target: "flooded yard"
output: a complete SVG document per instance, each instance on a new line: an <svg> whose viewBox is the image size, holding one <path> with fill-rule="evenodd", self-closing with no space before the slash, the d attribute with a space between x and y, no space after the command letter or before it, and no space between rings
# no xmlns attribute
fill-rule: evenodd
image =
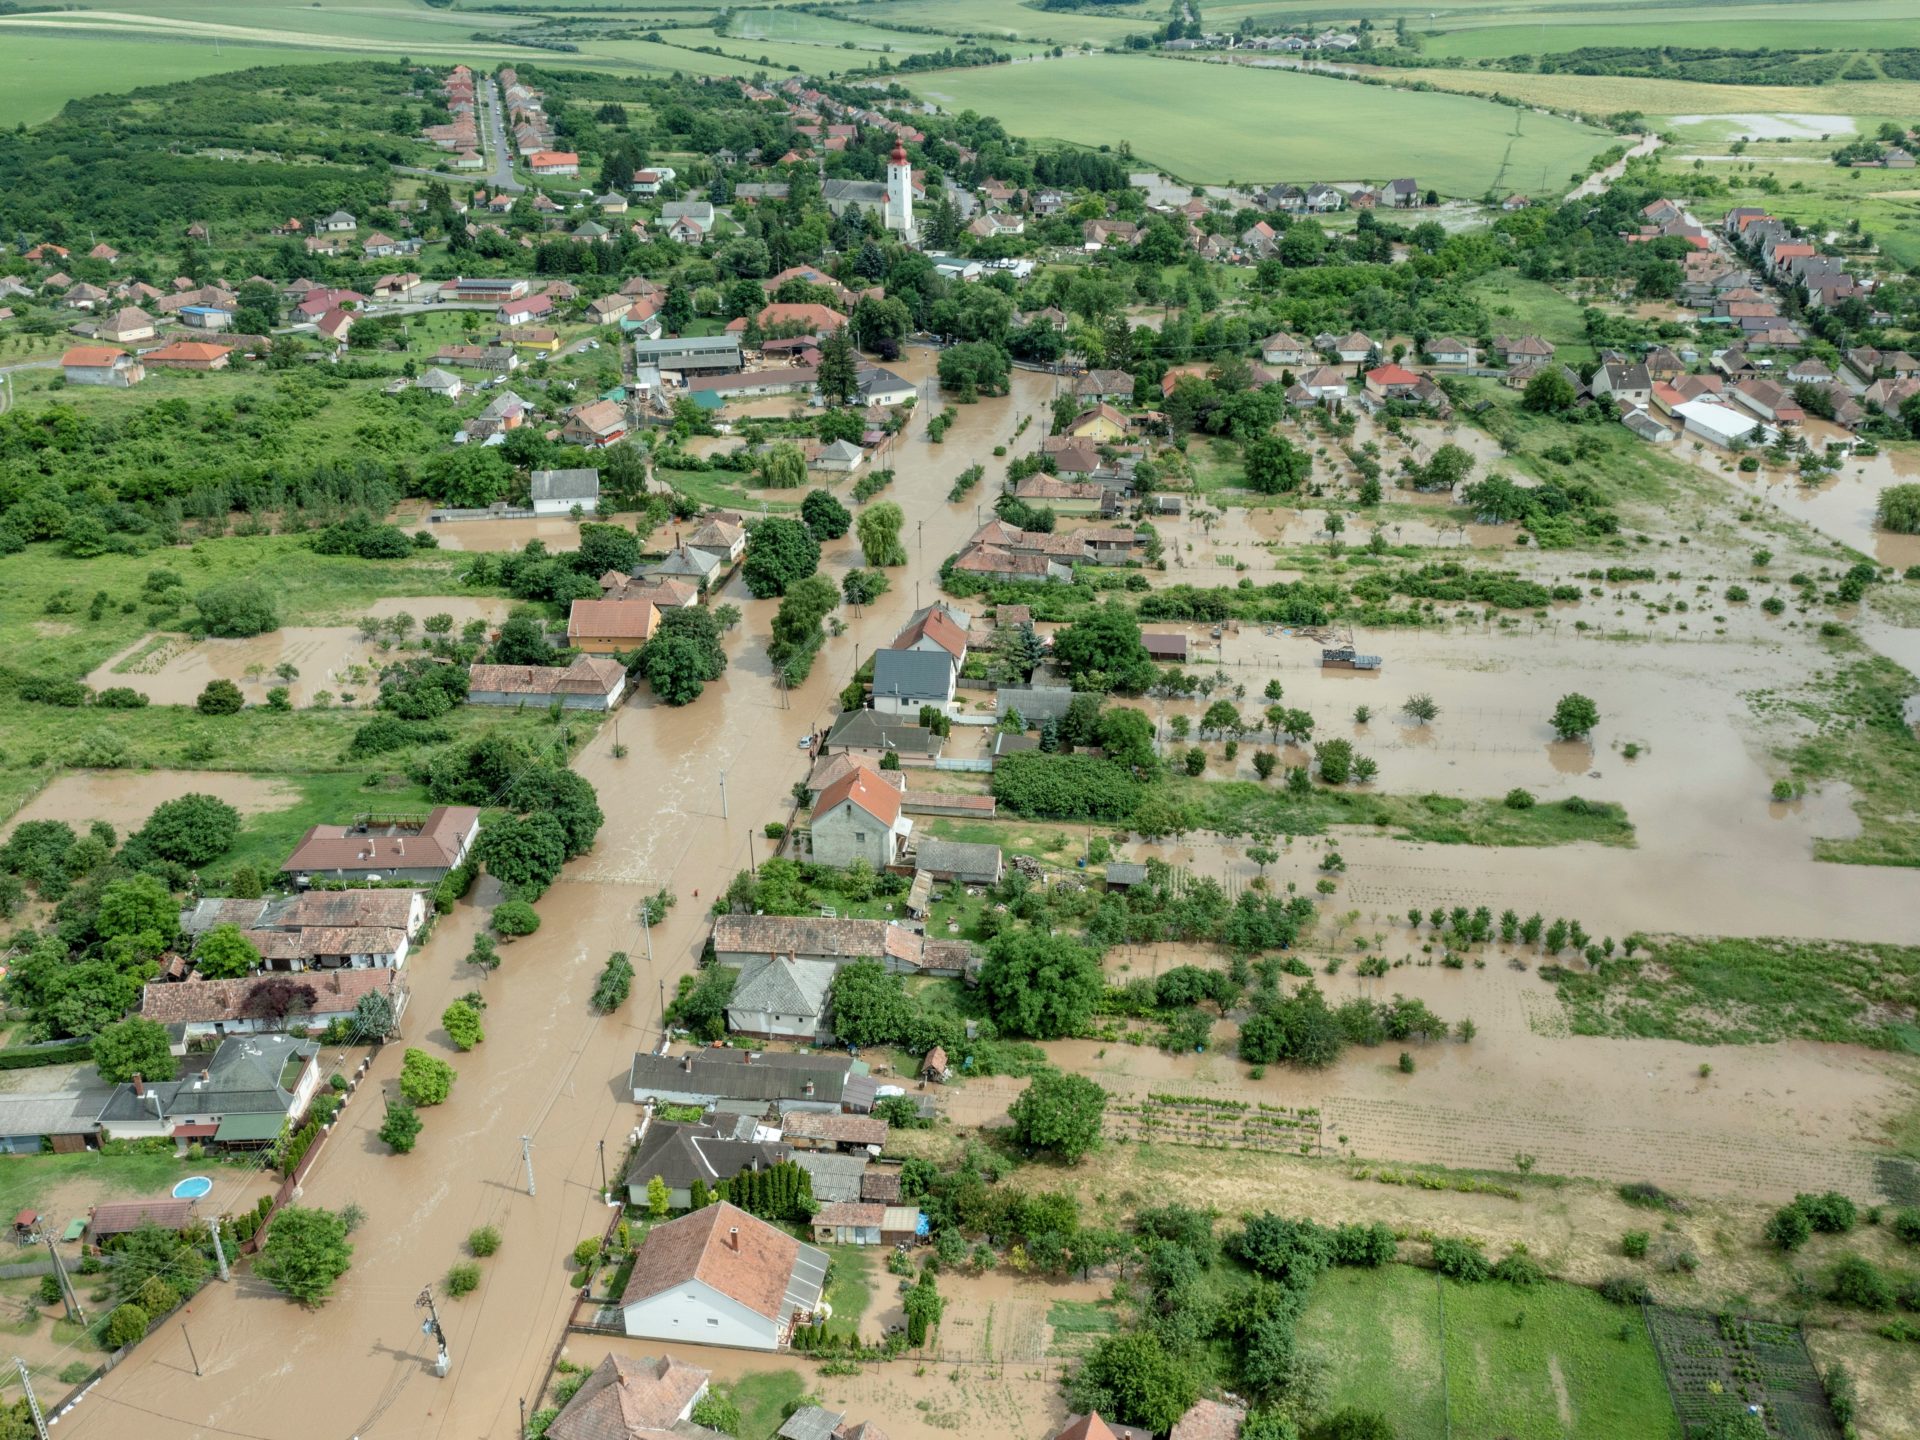
<svg viewBox="0 0 1920 1440"><path fill-rule="evenodd" d="M263 704L268 689L284 685L295 708L314 705L322 691L333 704L371 700L380 668L405 655L389 638L368 641L357 626L287 626L246 640L210 637L196 641L187 635L151 633L102 664L85 678L96 691L117 686L135 689L157 704L192 705L210 680L227 679L239 685L249 704ZM439 613L451 616L457 628L476 618L491 626L503 621L514 602L500 597L383 597L366 606L366 615L383 621L405 613L416 623L406 633L417 640L422 620Z"/></svg>
<svg viewBox="0 0 1920 1440"><path fill-rule="evenodd" d="M285 781L227 772L154 770L144 772L88 770L65 770L0 827L1 839L23 820L58 819L81 829L95 818L112 824L123 836L142 825L157 805L187 793L207 793L234 806L244 816L283 808L299 798L297 790Z"/></svg>

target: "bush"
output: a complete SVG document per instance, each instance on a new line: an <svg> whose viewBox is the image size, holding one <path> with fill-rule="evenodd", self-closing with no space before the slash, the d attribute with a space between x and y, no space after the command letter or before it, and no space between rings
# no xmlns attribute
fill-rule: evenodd
<svg viewBox="0 0 1920 1440"><path fill-rule="evenodd" d="M477 1228L470 1233L466 1242L469 1253L478 1258L490 1257L497 1252L501 1244L501 1237L498 1229L490 1225Z"/></svg>
<svg viewBox="0 0 1920 1440"><path fill-rule="evenodd" d="M388 1101L383 1121L377 1133L380 1139L388 1145L393 1152L403 1154L411 1152L423 1127L414 1106L405 1099Z"/></svg>
<svg viewBox="0 0 1920 1440"><path fill-rule="evenodd" d="M1652 1298L1650 1289L1644 1280L1632 1275L1616 1275L1606 1279L1599 1286L1599 1292L1604 1299L1619 1305L1637 1305L1649 1303Z"/></svg>
<svg viewBox="0 0 1920 1440"><path fill-rule="evenodd" d="M210 716L224 716L237 713L244 708L244 696L236 684L228 679L214 679L205 686L195 702L196 709L202 714Z"/></svg>
<svg viewBox="0 0 1920 1440"><path fill-rule="evenodd" d="M1897 1237L1908 1244L1920 1245L1920 1208L1902 1208L1895 1213L1890 1223L1890 1228Z"/></svg>
<svg viewBox="0 0 1920 1440"><path fill-rule="evenodd" d="M1523 788L1515 787L1508 792L1504 798L1503 803L1506 808L1521 811L1533 808L1537 802L1533 793Z"/></svg>
<svg viewBox="0 0 1920 1440"><path fill-rule="evenodd" d="M1436 1268L1444 1275L1465 1283L1483 1283L1492 1277L1493 1269L1476 1242L1468 1240L1443 1238L1432 1241L1432 1253Z"/></svg>
<svg viewBox="0 0 1920 1440"><path fill-rule="evenodd" d="M1794 1207L1805 1215L1814 1231L1822 1233L1837 1234L1849 1232L1857 1222L1857 1209L1850 1199L1836 1192L1826 1192L1819 1195L1800 1194L1795 1196Z"/></svg>
<svg viewBox="0 0 1920 1440"><path fill-rule="evenodd" d="M512 938L521 937L536 932L540 925L540 917L531 904L524 901L509 900L496 907L491 916L492 927L500 934Z"/></svg>
<svg viewBox="0 0 1920 1440"><path fill-rule="evenodd" d="M447 1272L444 1283L447 1293L454 1298L462 1298L477 1289L480 1281L480 1267L469 1261L455 1263Z"/></svg>
<svg viewBox="0 0 1920 1440"><path fill-rule="evenodd" d="M741 1424L741 1416L738 1406L729 1395L709 1389L694 1405L690 1418L695 1424L730 1435L738 1435Z"/></svg>
<svg viewBox="0 0 1920 1440"><path fill-rule="evenodd" d="M1635 1259L1644 1259L1648 1251L1649 1235L1645 1230L1631 1230L1623 1233L1621 1245L1622 1253L1625 1257Z"/></svg>
<svg viewBox="0 0 1920 1440"><path fill-rule="evenodd" d="M1893 1308L1896 1297L1894 1285L1878 1268L1860 1257L1848 1256L1837 1264L1831 1277L1829 1295L1836 1302L1876 1311L1885 1311Z"/></svg>
<svg viewBox="0 0 1920 1440"><path fill-rule="evenodd" d="M108 1317L102 1334L107 1348L112 1351L136 1343L146 1336L150 1323L149 1314L138 1305L128 1302L117 1306Z"/></svg>
<svg viewBox="0 0 1920 1440"><path fill-rule="evenodd" d="M584 1268L597 1258L600 1252L600 1241L590 1237L579 1241L573 1252L573 1259L576 1266Z"/></svg>
<svg viewBox="0 0 1920 1440"><path fill-rule="evenodd" d="M1806 1214L1796 1205L1788 1205L1777 1210L1767 1223L1765 1230L1766 1239L1777 1249L1789 1253L1802 1247L1810 1237L1813 1228Z"/></svg>
<svg viewBox="0 0 1920 1440"><path fill-rule="evenodd" d="M1545 1269L1527 1253L1524 1247L1516 1247L1512 1252L1492 1267L1492 1277L1521 1288L1528 1288L1544 1282L1548 1278Z"/></svg>

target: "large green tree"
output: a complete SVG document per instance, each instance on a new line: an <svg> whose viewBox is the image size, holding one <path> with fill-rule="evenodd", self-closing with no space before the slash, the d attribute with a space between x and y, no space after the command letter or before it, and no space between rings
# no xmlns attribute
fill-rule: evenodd
<svg viewBox="0 0 1920 1440"><path fill-rule="evenodd" d="M1296 447L1284 436L1269 433L1247 443L1244 453L1244 466L1248 488L1262 494L1278 494L1299 490L1310 476L1312 466L1311 457Z"/></svg>
<svg viewBox="0 0 1920 1440"><path fill-rule="evenodd" d="M804 498L801 508L802 520L813 535L820 541L836 539L846 534L852 523L852 516L843 504L826 489L812 489Z"/></svg>
<svg viewBox="0 0 1920 1440"><path fill-rule="evenodd" d="M899 976L889 973L877 960L859 960L841 967L835 974L829 992L833 1031L840 1040L864 1047L894 1043L903 1036L912 1008L905 996Z"/></svg>
<svg viewBox="0 0 1920 1440"><path fill-rule="evenodd" d="M1037 1076L1008 1109L1016 1139L1027 1146L1052 1152L1072 1164L1097 1147L1101 1136L1101 1125L1108 1094L1097 1082L1081 1075L1049 1070Z"/></svg>
<svg viewBox="0 0 1920 1440"><path fill-rule="evenodd" d="M191 866L205 865L230 850L239 828L239 811L225 802L205 793L191 792L158 805L136 837L143 846L164 859Z"/></svg>
<svg viewBox="0 0 1920 1440"><path fill-rule="evenodd" d="M1169 1431L1191 1407L1198 1393L1197 1381L1189 1364L1167 1349L1154 1330L1138 1329L1107 1337L1098 1344L1088 1356L1076 1381L1076 1403L1094 1406L1117 1421L1159 1434Z"/></svg>
<svg viewBox="0 0 1920 1440"><path fill-rule="evenodd" d="M502 816L483 827L472 853L504 885L524 898L537 897L556 877L568 857L567 836L563 824L551 814L538 814L522 816Z"/></svg>
<svg viewBox="0 0 1920 1440"><path fill-rule="evenodd" d="M843 325L830 331L821 340L816 382L826 403L836 406L848 403L858 394L857 360L851 330Z"/></svg>
<svg viewBox="0 0 1920 1440"><path fill-rule="evenodd" d="M1038 1039L1054 1039L1075 1034L1086 1026L1104 990L1104 979L1097 953L1066 935L1049 935L1023 929L1004 933L992 939L980 975L980 993L996 1022L1004 1032Z"/></svg>
<svg viewBox="0 0 1920 1440"><path fill-rule="evenodd" d="M138 1073L146 1082L171 1080L177 1073L177 1060L171 1052L171 1043L166 1028L157 1022L137 1016L131 1016L96 1033L92 1043L92 1056L102 1080L112 1084L128 1083Z"/></svg>
<svg viewBox="0 0 1920 1440"><path fill-rule="evenodd" d="M788 586L815 573L820 559L820 544L800 521L774 516L761 521L749 535L741 576L756 599L785 595Z"/></svg>
<svg viewBox="0 0 1920 1440"><path fill-rule="evenodd" d="M236 924L224 923L212 927L195 945L193 953L195 971L203 979L221 979L240 978L253 972L261 963L261 955Z"/></svg>
<svg viewBox="0 0 1920 1440"><path fill-rule="evenodd" d="M1153 684L1158 674L1141 640L1141 624L1130 610L1111 600L1093 613L1061 630L1055 637L1055 661L1075 683L1076 690L1141 692Z"/></svg>

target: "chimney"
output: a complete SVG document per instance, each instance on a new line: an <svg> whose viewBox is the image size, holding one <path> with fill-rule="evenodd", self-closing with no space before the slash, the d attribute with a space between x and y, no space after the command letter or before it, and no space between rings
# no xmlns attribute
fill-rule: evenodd
<svg viewBox="0 0 1920 1440"><path fill-rule="evenodd" d="M202 1083L206 1083L210 1081L210 1068L203 1068L200 1074L200 1079Z"/></svg>
<svg viewBox="0 0 1920 1440"><path fill-rule="evenodd" d="M815 1092L815 1084L813 1080L809 1079L804 1082L803 1089L803 1094L807 1097L812 1097Z"/></svg>
<svg viewBox="0 0 1920 1440"><path fill-rule="evenodd" d="M692 1073L693 1068L694 1056L692 1052L688 1052L683 1058L683 1070L687 1073Z"/></svg>
<svg viewBox="0 0 1920 1440"><path fill-rule="evenodd" d="M735 1251L739 1251L739 1243L738 1238L739 1232L738 1227L729 1227L728 1244Z"/></svg>
<svg viewBox="0 0 1920 1440"><path fill-rule="evenodd" d="M140 1073L134 1073L131 1078L132 1091L136 1097L144 1097L146 1092L144 1078Z"/></svg>

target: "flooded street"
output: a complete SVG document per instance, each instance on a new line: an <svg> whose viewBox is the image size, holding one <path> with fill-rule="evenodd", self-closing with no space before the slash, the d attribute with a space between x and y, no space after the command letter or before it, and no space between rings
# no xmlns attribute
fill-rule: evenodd
<svg viewBox="0 0 1920 1440"><path fill-rule="evenodd" d="M942 446L928 445L916 424L894 453L897 481L885 494L905 510L909 565L893 572L893 589L826 643L807 684L784 698L772 685L765 650L776 601L752 601L737 584L724 598L746 612L726 677L693 705L673 711L644 696L620 712L617 738L631 753L614 760L615 726L603 726L577 767L596 784L607 819L593 852L573 863L540 903L541 931L502 947L503 965L487 980L461 963L485 914L483 890L453 913L411 963L407 1041L452 1058L460 1076L448 1104L422 1112L427 1127L412 1155L392 1156L377 1137L379 1099L350 1107L306 1187L305 1202L334 1208L355 1200L368 1211L352 1267L325 1308L310 1313L250 1282L212 1286L194 1305L190 1321L206 1375L176 1363L177 1337L157 1336L105 1379L62 1423L62 1436L171 1440L227 1432L301 1440L515 1436L521 1399L541 1378L571 1302L566 1256L579 1239L602 1231L607 1213L597 1197L601 1141L612 1165L636 1116L621 1083L634 1052L659 1041L659 998L694 963L708 927L707 905L746 858L762 824L787 813L790 788L809 768L796 738L829 722L854 656L890 639L916 604L934 598L938 565L974 528L974 508L945 502L954 475L974 462L996 468L992 450L1050 399L1052 380L1016 372L1014 397L962 407ZM474 1296L441 1304L455 1366L448 1380L435 1379L413 1298L461 1257L464 1235L480 1224L497 1224L505 1240ZM476 988L488 998L486 1042L456 1057L436 1021L451 999ZM608 953L628 951L638 971L632 997L617 1017L595 1017L586 1001ZM664 886L680 901L653 933L651 962L636 913L641 896ZM859 555L851 536L830 546L822 569L835 580ZM403 1046L390 1045L374 1061L373 1080L393 1081ZM532 1137L536 1195L527 1196L520 1136ZM895 369L918 378L930 372L930 357L919 351Z"/></svg>

